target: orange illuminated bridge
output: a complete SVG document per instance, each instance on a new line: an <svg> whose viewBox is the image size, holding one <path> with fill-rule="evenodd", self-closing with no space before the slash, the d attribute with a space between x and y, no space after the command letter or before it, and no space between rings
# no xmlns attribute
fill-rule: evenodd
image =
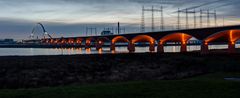
<svg viewBox="0 0 240 98"><path fill-rule="evenodd" d="M86 48L96 47L97 50L101 49L104 45L109 46L109 48L113 51L115 50L116 44L121 43L126 43L124 44L129 46L128 47L129 52L134 52L135 50L135 45L139 43L143 43L149 45L149 51L156 51L154 46L157 46L157 52L161 53L165 52L163 46L170 42L176 42L180 44L181 46L181 52L187 52L187 47L189 40L193 38L199 40L201 44L201 53L208 53L209 49L208 46L209 44L218 43L227 43L228 45L228 49L229 53L234 53L235 51L235 47L236 41L240 40L240 25L236 25L234 26L217 27L207 28L192 29L184 30L164 31L160 32L151 32L139 33L123 34L117 35L95 36L76 37L60 38L54 38L44 39L41 41L45 44L55 45L59 44L66 45L82 45Z"/></svg>

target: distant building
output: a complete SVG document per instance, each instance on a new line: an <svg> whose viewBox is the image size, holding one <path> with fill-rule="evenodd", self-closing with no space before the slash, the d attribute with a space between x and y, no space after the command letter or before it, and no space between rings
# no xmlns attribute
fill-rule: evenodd
<svg viewBox="0 0 240 98"><path fill-rule="evenodd" d="M22 40L22 43L25 44L40 44L41 42L41 40L39 39L33 39L29 40Z"/></svg>
<svg viewBox="0 0 240 98"><path fill-rule="evenodd" d="M0 44L15 44L17 42L12 39L2 39L1 41L0 39Z"/></svg>
<svg viewBox="0 0 240 98"><path fill-rule="evenodd" d="M114 34L110 31L105 31L105 30L101 32L101 35L112 35Z"/></svg>

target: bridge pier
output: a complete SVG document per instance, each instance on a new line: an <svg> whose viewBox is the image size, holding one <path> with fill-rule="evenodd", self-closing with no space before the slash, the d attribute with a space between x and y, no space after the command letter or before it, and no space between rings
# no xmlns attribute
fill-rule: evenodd
<svg viewBox="0 0 240 98"><path fill-rule="evenodd" d="M158 43L157 52L160 53L164 53L164 47L162 43L160 43L162 42Z"/></svg>
<svg viewBox="0 0 240 98"><path fill-rule="evenodd" d="M98 41L95 46L96 48L96 50L100 50L102 48L103 42L102 41Z"/></svg>
<svg viewBox="0 0 240 98"><path fill-rule="evenodd" d="M228 53L233 54L231 53L236 53L235 44L235 42L231 41L228 43Z"/></svg>
<svg viewBox="0 0 240 98"><path fill-rule="evenodd" d="M128 48L129 52L135 52L135 44L131 42L128 44Z"/></svg>
<svg viewBox="0 0 240 98"><path fill-rule="evenodd" d="M111 51L115 51L115 43L111 43L110 49Z"/></svg>
<svg viewBox="0 0 240 98"><path fill-rule="evenodd" d="M187 46L186 42L182 42L181 45L181 47L180 52L183 53L187 52Z"/></svg>
<svg viewBox="0 0 240 98"><path fill-rule="evenodd" d="M152 52L156 51L155 50L155 42L151 42L149 47L149 51Z"/></svg>
<svg viewBox="0 0 240 98"><path fill-rule="evenodd" d="M209 50L208 47L208 43L204 41L203 41L201 45L201 54L208 54Z"/></svg>
<svg viewBox="0 0 240 98"><path fill-rule="evenodd" d="M91 48L91 42L90 41L86 41L85 45L85 49L87 49Z"/></svg>

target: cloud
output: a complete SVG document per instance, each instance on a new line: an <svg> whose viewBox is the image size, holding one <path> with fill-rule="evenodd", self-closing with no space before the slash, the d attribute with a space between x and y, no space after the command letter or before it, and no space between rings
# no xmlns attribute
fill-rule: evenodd
<svg viewBox="0 0 240 98"><path fill-rule="evenodd" d="M190 7L197 7L196 10L209 8L213 10L217 10L217 12L220 16L231 17L231 21L234 20L232 17L239 18L240 14L238 10L240 6L240 0L1 0L0 3L1 8L0 11L0 28L2 28L0 31L1 38L9 37L16 38L26 38L33 27L37 22L42 22L50 33L52 32L59 36L62 34L65 36L81 36L87 26L92 27L97 27L99 33L105 27L115 27L117 22L120 21L125 28L126 26L127 32L140 32L139 28L141 20L141 6L146 4L146 8L151 8L151 5L155 5L156 8L162 5L164 6L164 15L167 22L167 26L176 25L176 14L172 13L177 10L178 7L182 9ZM151 24L151 13L146 13L146 24ZM159 24L159 16L156 16L156 24ZM152 25L146 25L147 27Z"/></svg>

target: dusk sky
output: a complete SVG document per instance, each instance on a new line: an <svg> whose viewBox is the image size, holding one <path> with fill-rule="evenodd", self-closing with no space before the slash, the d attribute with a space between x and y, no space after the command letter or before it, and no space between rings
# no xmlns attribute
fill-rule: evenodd
<svg viewBox="0 0 240 98"><path fill-rule="evenodd" d="M121 24L121 26L126 28L126 32L132 33L136 32L140 32L141 13L141 9L143 5L147 8L151 8L153 4L157 9L162 5L164 6L164 10L165 24L169 29L176 27L177 19L177 13L173 13L179 8L181 9L198 6L195 10L206 9L216 10L218 14L218 25L222 25L223 16L226 18L224 23L228 25L239 24L240 22L240 14L239 10L240 6L240 0L0 0L1 11L0 18L0 39L6 38L23 39L27 39L30 34L33 27L39 22L43 23L46 29L51 35L55 37L64 36L83 36L86 31L86 27L96 27L99 33L102 31L104 27L116 27L118 20ZM147 26L151 26L150 23L151 14L150 12L145 15ZM156 28L159 26L160 22L158 13L156 13ZM184 18L182 18L182 24L184 24Z"/></svg>

